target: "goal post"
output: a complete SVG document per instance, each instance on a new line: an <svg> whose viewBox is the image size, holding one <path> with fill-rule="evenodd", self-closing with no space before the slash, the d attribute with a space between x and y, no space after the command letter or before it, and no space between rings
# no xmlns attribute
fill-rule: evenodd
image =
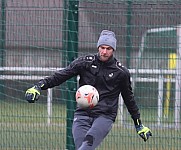
<svg viewBox="0 0 181 150"><path fill-rule="evenodd" d="M176 79L175 90L176 88L175 97L175 128L179 128L180 126L180 116L181 110L180 112L181 107L180 109L181 105L181 92L180 94L181 90L181 25L180 25L178 26L177 27L177 54L176 69Z"/></svg>
<svg viewBox="0 0 181 150"><path fill-rule="evenodd" d="M157 108L158 114L158 120L157 118L159 127L161 124L161 119L163 116L163 112L164 106L163 108L164 90L164 83L175 83L175 87L170 87L173 88L171 89L165 89L167 90L171 90L175 88L174 99L174 128L176 129L180 128L180 119L181 95L181 89L180 91L181 85L181 25L177 25L179 26L169 27L165 27L148 29L142 36L141 41L139 52L138 54L136 66L135 73L133 73L133 90L135 87L135 85L139 78L139 74L141 73L141 70L144 70L144 75L149 74L147 71L149 70L150 74L154 75L158 74L157 75L157 79L153 80L150 80L150 82L158 82L158 94L157 101L158 101L157 105L158 109ZM144 43L148 42L147 39L149 36L153 39L156 38L160 39L164 37L166 37L169 35L160 36L161 34L165 34L170 33L173 31L174 33L174 39L176 36L176 42L175 40L176 46L175 52L176 54L176 67L173 69L165 68L141 68L140 66L143 64L142 61L144 50L147 45ZM170 75L174 75L172 76L173 78L172 79L164 77ZM158 44L153 42L150 44ZM155 34L159 34L156 37ZM149 82L146 78L147 82ZM164 45L166 42L164 43L163 41ZM161 46L160 49L162 48Z"/></svg>

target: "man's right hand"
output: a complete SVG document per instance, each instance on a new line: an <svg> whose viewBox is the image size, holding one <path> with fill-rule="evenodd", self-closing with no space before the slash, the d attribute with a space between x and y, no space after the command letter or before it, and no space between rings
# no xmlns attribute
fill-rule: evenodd
<svg viewBox="0 0 181 150"><path fill-rule="evenodd" d="M33 87L28 89L25 94L25 96L26 100L30 103L33 103L38 100L39 96L40 96L41 88L37 85L33 86Z"/></svg>

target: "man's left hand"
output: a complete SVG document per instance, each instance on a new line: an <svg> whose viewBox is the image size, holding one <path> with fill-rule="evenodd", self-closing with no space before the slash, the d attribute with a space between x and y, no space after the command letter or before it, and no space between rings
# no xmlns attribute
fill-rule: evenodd
<svg viewBox="0 0 181 150"><path fill-rule="evenodd" d="M145 143L147 141L150 136L152 136L152 134L151 130L147 127L145 127L145 126L141 124L139 125L134 126L136 127L136 130L139 135L143 140L144 138Z"/></svg>

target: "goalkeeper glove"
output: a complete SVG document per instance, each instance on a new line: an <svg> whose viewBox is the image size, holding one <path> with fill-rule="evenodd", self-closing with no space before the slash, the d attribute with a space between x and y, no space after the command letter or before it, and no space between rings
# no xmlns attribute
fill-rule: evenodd
<svg viewBox="0 0 181 150"><path fill-rule="evenodd" d="M146 127L142 124L140 119L137 119L135 122L135 127L137 132L142 139L144 139L145 143L147 141L150 136L152 136L152 134L151 130L147 127Z"/></svg>
<svg viewBox="0 0 181 150"><path fill-rule="evenodd" d="M40 86L36 85L34 86L33 87L28 89L25 94L25 96L26 100L30 103L33 103L38 100L39 96L40 96L41 88Z"/></svg>

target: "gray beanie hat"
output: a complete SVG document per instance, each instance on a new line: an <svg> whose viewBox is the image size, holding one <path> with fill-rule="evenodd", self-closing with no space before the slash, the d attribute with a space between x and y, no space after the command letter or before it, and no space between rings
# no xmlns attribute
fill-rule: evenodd
<svg viewBox="0 0 181 150"><path fill-rule="evenodd" d="M116 49L116 43L117 41L115 37L115 33L111 31L107 30L103 30L101 33L97 43L97 48L101 45L106 45L111 46L115 51Z"/></svg>

